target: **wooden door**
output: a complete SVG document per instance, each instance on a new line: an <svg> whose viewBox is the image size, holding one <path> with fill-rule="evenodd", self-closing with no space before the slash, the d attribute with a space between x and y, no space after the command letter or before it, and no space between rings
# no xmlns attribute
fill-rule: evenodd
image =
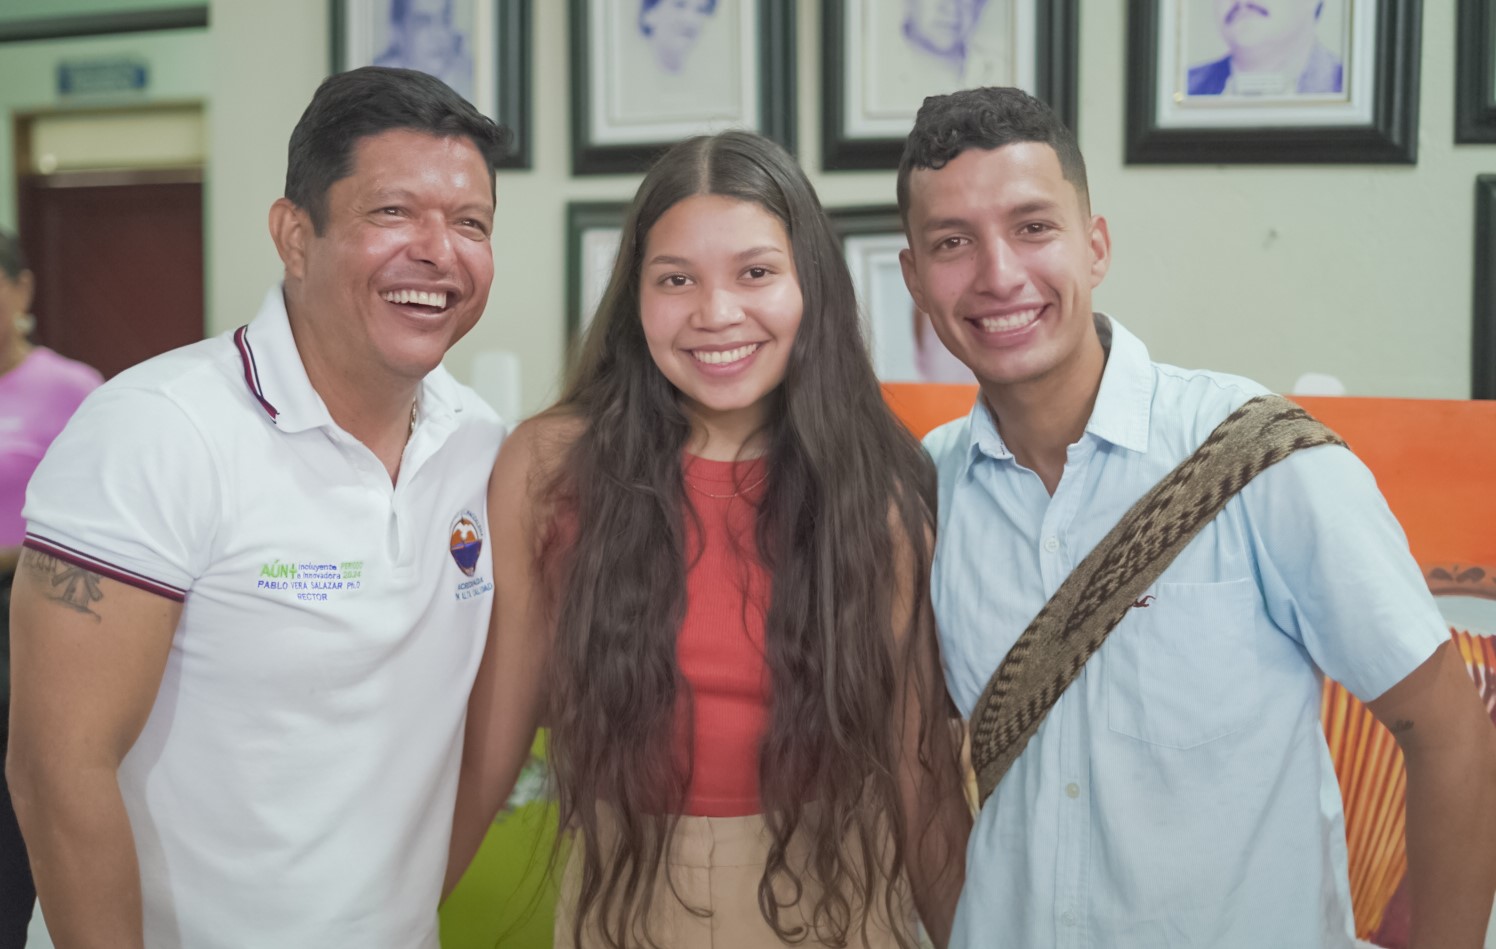
<svg viewBox="0 0 1496 949"><path fill-rule="evenodd" d="M205 328L203 224L201 171L85 172L21 177L18 183L20 236L37 282L33 311L38 321L34 341L95 367L107 378L154 355L203 338Z"/></svg>

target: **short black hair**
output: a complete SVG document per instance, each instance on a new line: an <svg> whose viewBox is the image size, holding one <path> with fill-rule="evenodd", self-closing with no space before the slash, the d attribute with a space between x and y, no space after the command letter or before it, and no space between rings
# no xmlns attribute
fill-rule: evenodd
<svg viewBox="0 0 1496 949"><path fill-rule="evenodd" d="M470 140L485 160L493 187L497 165L506 154L509 132L481 113L442 81L419 71L398 68L367 66L330 76L322 82L293 131L289 144L285 197L308 212L316 233L321 234L327 218L326 194L333 184L351 174L354 150L361 139L390 130L412 130L440 137L462 136Z"/></svg>
<svg viewBox="0 0 1496 949"><path fill-rule="evenodd" d="M0 269L9 280L15 281L29 268L26 258L16 235L0 228Z"/></svg>
<svg viewBox="0 0 1496 949"><path fill-rule="evenodd" d="M897 174L897 200L901 218L907 231L909 210L909 180L913 169L939 169L969 148L996 149L1013 143L1034 142L1049 145L1056 153L1064 178L1076 188L1083 211L1089 211L1089 194L1084 159L1073 133L1047 104L1015 87L983 87L925 98L907 138Z"/></svg>

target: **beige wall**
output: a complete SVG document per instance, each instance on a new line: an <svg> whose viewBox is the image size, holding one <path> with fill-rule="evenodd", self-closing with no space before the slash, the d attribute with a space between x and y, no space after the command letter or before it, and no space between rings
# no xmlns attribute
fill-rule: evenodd
<svg viewBox="0 0 1496 949"><path fill-rule="evenodd" d="M150 87L145 94L90 101L78 105L137 107L171 102L202 103L210 99L213 76L208 57L208 30L182 30L69 40L0 44L0 183L0 225L13 229L16 222L14 157L16 116L53 111L69 107L59 102L56 92L56 70L58 62L125 57L147 61Z"/></svg>
<svg viewBox="0 0 1496 949"><path fill-rule="evenodd" d="M1094 207L1110 221L1116 261L1097 301L1145 337L1157 359L1243 373L1282 390L1308 369L1336 374L1354 394L1460 398L1469 392L1473 199L1474 175L1496 169L1496 149L1452 145L1454 3L1426 2L1422 59L1420 164L1415 167L1123 167L1124 4L1118 0L1082 0L1080 141L1089 159ZM188 36L155 38L174 59L157 73L185 93L201 87L209 109L209 322L215 332L244 322L279 269L265 230L265 210L281 190L286 137L327 65L326 5L298 0L212 0L211 25L198 51L182 49ZM448 359L451 369L465 379L478 350L505 349L522 358L522 409L533 412L553 396L561 364L564 315L564 207L568 200L628 198L637 182L632 177L570 178L565 3L535 0L534 171L501 173L494 291L484 320ZM799 10L800 155L827 206L892 202L893 173L819 173L820 2L801 0ZM0 89L9 89L15 47L7 47L0 68ZM33 50L26 69L50 70L49 59ZM0 222L14 223L9 194L0 199ZM199 65L205 75L177 78L174 67ZM0 106L17 98L0 91Z"/></svg>
<svg viewBox="0 0 1496 949"><path fill-rule="evenodd" d="M280 265L267 231L269 206L283 192L287 142L292 128L327 70L329 47L326 4L295 0L212 0L210 5L209 54L214 76L209 116L209 176L207 182L208 331L212 333L234 328L252 319L267 288L280 277Z"/></svg>

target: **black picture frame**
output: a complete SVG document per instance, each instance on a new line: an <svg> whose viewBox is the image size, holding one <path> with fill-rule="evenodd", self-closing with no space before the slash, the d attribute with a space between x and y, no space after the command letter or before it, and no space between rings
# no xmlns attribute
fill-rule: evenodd
<svg viewBox="0 0 1496 949"><path fill-rule="evenodd" d="M849 81L845 56L848 4L865 0L822 0L822 79L823 83L822 168L827 171L897 169L904 143L903 137L883 138L852 137L847 131L848 119L846 104ZM1034 0L1035 86L1031 93L1049 104L1072 131L1078 133L1078 0Z"/></svg>
<svg viewBox="0 0 1496 949"><path fill-rule="evenodd" d="M590 90L594 70L603 67L592 57L593 3L614 3L618 0L569 0L572 161L573 175L626 174L642 173L659 153L682 136L643 136L637 141L605 144L594 140L592 129L595 104ZM752 129L783 145L792 155L796 150L796 99L795 10L793 0L739 0L756 8L754 19L758 34L756 64L759 112Z"/></svg>
<svg viewBox="0 0 1496 949"><path fill-rule="evenodd" d="M0 24L0 43L52 40L142 32L205 28L210 25L209 3L184 6L145 9L114 13L76 14L22 19Z"/></svg>
<svg viewBox="0 0 1496 949"><path fill-rule="evenodd" d="M897 206L892 204L829 208L825 209L838 240L845 242L847 237L877 234L889 234L903 231L903 225Z"/></svg>
<svg viewBox="0 0 1496 949"><path fill-rule="evenodd" d="M566 207L565 243L566 303L566 343L568 353L574 353L582 334L591 320L595 303L589 301L589 279L596 280L596 272L590 278L586 269L588 265L588 233L621 231L629 206L627 202L582 201L568 203ZM608 276L603 273L600 285L596 285L593 295L599 298Z"/></svg>
<svg viewBox="0 0 1496 949"><path fill-rule="evenodd" d="M1455 142L1461 144L1483 144L1496 143L1496 60L1496 6L1491 0L1459 0L1456 40L1456 105Z"/></svg>
<svg viewBox="0 0 1496 949"><path fill-rule="evenodd" d="M1380 0L1376 7L1375 39L1371 46L1375 60L1370 123L1359 125L1243 125L1228 127L1160 127L1157 111L1161 20L1164 3L1172 5L1185 0L1129 0L1127 31L1127 82L1125 160L1126 164L1309 164L1348 163L1416 164L1422 0Z"/></svg>
<svg viewBox="0 0 1496 949"><path fill-rule="evenodd" d="M474 5L487 4L492 6L493 31L476 51L476 58L492 55L494 83L491 108L484 108L488 90L475 90L475 103L510 132L508 148L498 167L510 169L528 169L532 167L532 78L533 23L532 0L473 0ZM333 73L372 61L373 51L367 56L349 56L351 9L356 6L369 6L372 0L330 0L330 64Z"/></svg>
<svg viewBox="0 0 1496 949"><path fill-rule="evenodd" d="M1475 181L1474 272L1472 330L1471 399L1496 400L1496 174L1479 175Z"/></svg>

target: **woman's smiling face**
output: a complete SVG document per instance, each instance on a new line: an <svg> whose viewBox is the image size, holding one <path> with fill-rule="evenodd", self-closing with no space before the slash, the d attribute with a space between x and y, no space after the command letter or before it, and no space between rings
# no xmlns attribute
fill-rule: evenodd
<svg viewBox="0 0 1496 949"><path fill-rule="evenodd" d="M698 193L677 203L658 219L646 237L640 279L640 309L644 336L657 367L681 393L687 411L708 430L754 431L761 426L768 412L768 400L784 379L789 356L805 308L789 236L781 220L759 204L719 195Z"/></svg>

